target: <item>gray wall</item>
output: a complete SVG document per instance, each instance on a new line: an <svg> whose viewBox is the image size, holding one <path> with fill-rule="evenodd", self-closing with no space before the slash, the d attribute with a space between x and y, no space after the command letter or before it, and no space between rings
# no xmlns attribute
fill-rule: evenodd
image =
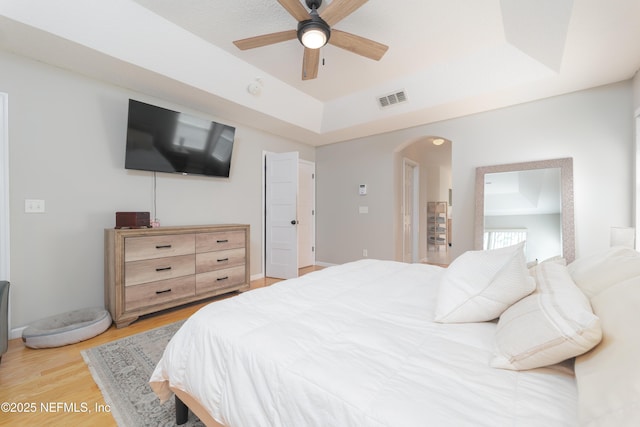
<svg viewBox="0 0 640 427"><path fill-rule="evenodd" d="M175 105L6 53L0 53L0 91L9 94L9 126L11 269L11 328L18 328L40 318L79 308L103 305L103 229L115 227L115 211L153 211L153 173L124 170L124 155L128 101L129 97L236 126L183 105ZM157 174L157 215L162 225L183 225L229 223L246 223L251 225L251 274L262 274L262 151L299 151L302 159L316 161L314 148L238 125L230 178L222 179L164 174ZM24 199L44 199L46 211L42 214L24 214Z"/></svg>
<svg viewBox="0 0 640 427"><path fill-rule="evenodd" d="M394 157L387 144L380 142L381 136L363 140L320 147L316 150L316 261L326 263L341 263L361 258L363 249L367 249L369 258L393 259L396 253L394 219L390 211L401 201L401 195L396 194L394 180ZM367 184L368 192L367 196L358 196L358 184ZM359 214L359 206L368 206L368 214Z"/></svg>
<svg viewBox="0 0 640 427"><path fill-rule="evenodd" d="M163 225L198 224L234 222L251 224L251 274L261 274L262 222L262 151L300 151L300 158L316 162L317 182L317 261L337 264L362 257L362 249L367 249L369 257L387 259L400 258L400 195L397 189L398 152L409 144L428 136L441 136L452 141L453 206L453 254L473 248L474 173L477 166L562 157L574 157L577 256L586 255L608 246L610 227L631 225L633 188L633 110L631 82L626 82L513 107L323 147L317 149L238 125L231 177L226 179L157 175L158 216ZM9 94L11 273L11 327L17 328L42 317L73 309L103 304L103 229L113 227L115 211L153 210L153 174L123 169L127 101L130 97L224 122L223 118L207 115L183 105L176 105L12 55L0 52L0 90ZM24 199L45 199L45 214L24 214ZM368 184L368 196L357 196L360 183ZM358 214L358 206L368 206L369 214Z"/></svg>
<svg viewBox="0 0 640 427"><path fill-rule="evenodd" d="M360 258L363 248L367 248L369 257L387 259L400 259L399 229L400 196L390 190L396 174L392 160L396 151L410 142L428 136L440 136L452 141L453 210L452 219L453 240L452 254L456 256L465 251L473 249L474 199L475 168L481 166L566 157L573 157L576 231L576 256L584 256L608 247L610 227L631 225L633 208L633 93L631 81L615 84L461 118L317 148L317 261L329 263L340 263ZM360 200L356 192L358 183L369 183L368 199L370 215L358 215L357 205Z"/></svg>

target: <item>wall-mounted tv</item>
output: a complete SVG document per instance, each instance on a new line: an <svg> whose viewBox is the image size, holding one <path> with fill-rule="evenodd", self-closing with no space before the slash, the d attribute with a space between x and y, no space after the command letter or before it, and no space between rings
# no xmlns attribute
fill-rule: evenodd
<svg viewBox="0 0 640 427"><path fill-rule="evenodd" d="M221 177L229 177L235 131L233 127L130 99L129 103L125 163L125 168L130 169L170 173L191 174Z"/></svg>

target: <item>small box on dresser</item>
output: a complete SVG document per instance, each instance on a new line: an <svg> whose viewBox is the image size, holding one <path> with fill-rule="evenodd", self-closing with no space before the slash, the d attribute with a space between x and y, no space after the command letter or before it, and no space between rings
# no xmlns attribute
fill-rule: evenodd
<svg viewBox="0 0 640 427"><path fill-rule="evenodd" d="M164 227L143 229L105 229L105 303L117 327L127 326L140 316L229 292L248 290L250 285L249 247L250 231L249 225L211 225L203 226Z"/></svg>
<svg viewBox="0 0 640 427"><path fill-rule="evenodd" d="M116 212L116 228L146 228L150 227L150 212Z"/></svg>

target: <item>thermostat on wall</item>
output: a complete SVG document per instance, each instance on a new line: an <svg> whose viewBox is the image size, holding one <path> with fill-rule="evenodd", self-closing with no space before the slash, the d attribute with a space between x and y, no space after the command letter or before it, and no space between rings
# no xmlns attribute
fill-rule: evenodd
<svg viewBox="0 0 640 427"><path fill-rule="evenodd" d="M367 193L367 188L366 184L360 184L359 187L359 195L366 195Z"/></svg>

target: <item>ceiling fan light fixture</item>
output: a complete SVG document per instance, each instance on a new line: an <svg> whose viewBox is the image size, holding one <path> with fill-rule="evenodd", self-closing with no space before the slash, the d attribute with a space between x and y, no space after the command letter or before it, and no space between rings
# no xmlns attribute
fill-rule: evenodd
<svg viewBox="0 0 640 427"><path fill-rule="evenodd" d="M311 19L299 22L297 34L299 40L306 48L313 49L318 49L324 46L328 42L330 35L330 26L318 15L316 10L312 9L310 13Z"/></svg>
<svg viewBox="0 0 640 427"><path fill-rule="evenodd" d="M301 36L300 40L303 45L308 48L313 49L317 49L325 45L327 41L326 34L320 29L312 29L305 30Z"/></svg>

